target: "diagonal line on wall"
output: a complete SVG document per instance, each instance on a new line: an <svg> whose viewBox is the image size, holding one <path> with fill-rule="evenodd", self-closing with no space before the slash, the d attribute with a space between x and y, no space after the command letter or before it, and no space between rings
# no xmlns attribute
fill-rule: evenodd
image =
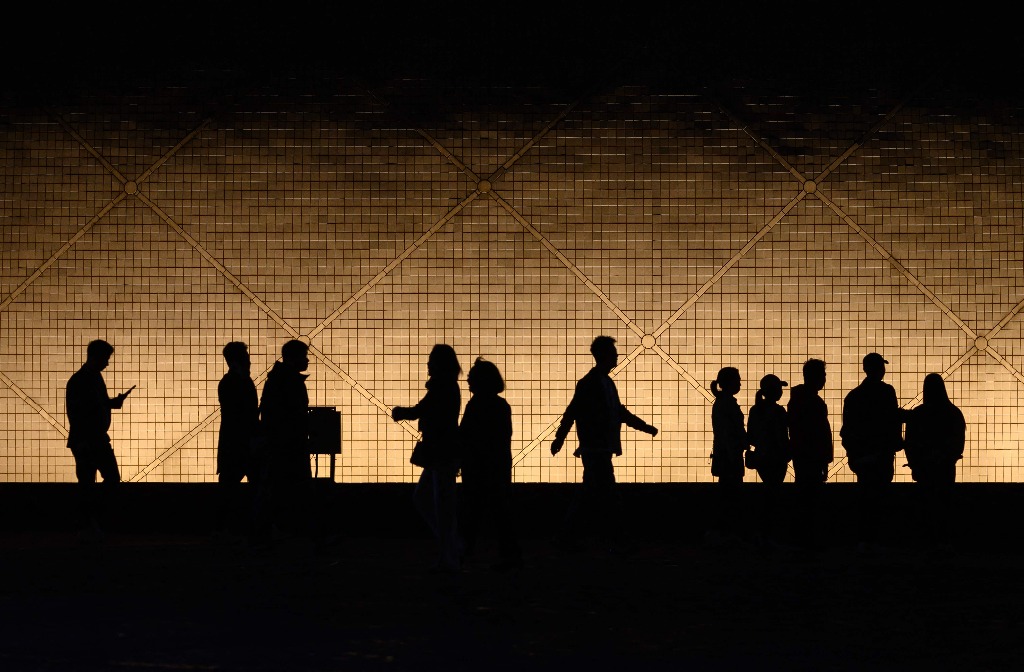
<svg viewBox="0 0 1024 672"><path fill-rule="evenodd" d="M945 379L958 369L979 352L978 348L972 345L968 350L946 368L941 375ZM828 470L827 478L833 477L844 465L848 463L848 457L845 456L835 461ZM902 405L902 409L909 409L919 404L922 398L922 393L918 393L916 397Z"/></svg>
<svg viewBox="0 0 1024 672"><path fill-rule="evenodd" d="M116 196L98 213L84 225L14 290L0 305L0 312L2 312L54 263L58 260L120 202L126 198L126 194L122 192Z"/></svg>
<svg viewBox="0 0 1024 672"><path fill-rule="evenodd" d="M390 418L391 408L379 399L357 381L345 372L325 354L314 345L310 344L309 351L334 373L385 415ZM416 438L420 437L420 433L409 421L401 421L400 424L406 432Z"/></svg>
<svg viewBox="0 0 1024 672"><path fill-rule="evenodd" d="M134 180L139 185L146 180L168 160L173 157L176 153L203 131L210 124L212 120L208 118L203 120L200 124L173 147L169 150Z"/></svg>
<svg viewBox="0 0 1024 672"><path fill-rule="evenodd" d="M426 243L431 237L478 197L478 192L473 191L424 232L400 254L390 262L370 280L366 283L318 325L307 334L308 339L315 338L355 304L363 296L387 276L407 258Z"/></svg>
<svg viewBox="0 0 1024 672"><path fill-rule="evenodd" d="M189 244L194 250L281 328L293 338L300 339L300 334L275 311L217 259L155 203L144 194L139 193L135 196L144 203L170 228ZM152 463L145 468L147 474L154 469L210 423L216 415L210 415L166 450ZM386 407L336 365L327 358L317 349L311 346L310 351L320 359L327 367L338 375L379 408L385 409Z"/></svg>
<svg viewBox="0 0 1024 672"><path fill-rule="evenodd" d="M1016 378L1024 384L1024 374L1015 367L996 350L992 344L993 339L1024 307L1024 299L1013 308L983 337L984 349L986 353L994 358Z"/></svg>
<svg viewBox="0 0 1024 672"><path fill-rule="evenodd" d="M96 224L117 205L126 198L128 192L119 192L106 206L81 228L11 293L0 305L1 313L41 275L62 256ZM53 112L48 112L66 132L70 135L114 177L123 185L129 184L128 180L59 115ZM180 141L177 145L167 152L135 180L136 185L143 182L158 168L206 127L211 121L207 119Z"/></svg>
<svg viewBox="0 0 1024 672"><path fill-rule="evenodd" d="M309 333L307 337L312 340L356 303L365 293L371 289L421 246L435 233L453 219L467 206L483 193L480 189L479 179L476 174L428 133L410 124L410 128L423 137L440 153L460 169L478 182L477 187L458 204L426 231L400 255L394 259L372 279L364 285ZM496 179L510 168L532 148L535 144L576 107L577 103L570 105L500 166L490 178ZM378 99L375 94L370 93L371 97Z"/></svg>
<svg viewBox="0 0 1024 672"><path fill-rule="evenodd" d="M707 389L688 372L659 345L654 345L653 351L657 354L687 382L703 396L709 403L713 403L714 398L710 391Z"/></svg>
<svg viewBox="0 0 1024 672"><path fill-rule="evenodd" d="M562 252L492 187L493 183L508 171L544 137L578 107L579 101L571 104L564 109L521 148L500 166L489 178L486 193L502 207L509 214L564 266L571 272L621 320L629 329L642 338L645 334L641 328L637 325L597 285ZM636 354L627 358L627 363L632 362Z"/></svg>
<svg viewBox="0 0 1024 672"><path fill-rule="evenodd" d="M220 410L217 408L206 416L200 423L194 426L184 435L177 440L141 470L137 472L128 480L131 482L138 482L142 480L159 467L168 459L209 426L220 416Z"/></svg>
<svg viewBox="0 0 1024 672"><path fill-rule="evenodd" d="M492 184L509 170L522 158L544 137L556 126L560 123L579 106L580 100L570 104L544 127L522 147L508 159L495 171L488 178Z"/></svg>
<svg viewBox="0 0 1024 672"><path fill-rule="evenodd" d="M60 115L48 110L48 114L54 118L64 129L71 136L109 172L114 177L123 185L128 182L127 178L111 164L94 148Z"/></svg>
<svg viewBox="0 0 1024 672"><path fill-rule="evenodd" d="M876 135L880 129L890 122L905 106L910 99L916 94L916 92L900 102L881 119L867 131L853 144L822 171L816 178L816 182L819 184L833 172L868 141Z"/></svg>
<svg viewBox="0 0 1024 672"><path fill-rule="evenodd" d="M644 334L643 330L638 326L581 270L574 264L555 246L499 194L491 191L489 195L562 264L571 272L615 314L629 329L642 338Z"/></svg>
<svg viewBox="0 0 1024 672"><path fill-rule="evenodd" d="M1024 384L1024 375L1019 371L997 351L989 344L985 349L986 354L993 358L1021 383Z"/></svg>
<svg viewBox="0 0 1024 672"><path fill-rule="evenodd" d="M197 436L220 416L220 410L218 406L197 424L154 459L145 467L130 478L130 482L138 482L147 476L172 455L183 447L193 438ZM270 371L269 367L261 373L258 377L254 379L254 385L263 382Z"/></svg>
<svg viewBox="0 0 1024 672"><path fill-rule="evenodd" d="M668 329L712 287L742 259L748 254L750 250L803 200L807 195L806 191L801 191L767 223L683 304L653 334L657 339Z"/></svg>
<svg viewBox="0 0 1024 672"><path fill-rule="evenodd" d="M1003 317L985 336L989 340L993 339L1007 324L1015 318L1017 314L1024 310L1024 300L1022 300Z"/></svg>
<svg viewBox="0 0 1024 672"><path fill-rule="evenodd" d="M66 439L68 435L67 429L10 378L2 372L0 372L0 381L10 389L29 406L52 426Z"/></svg>
<svg viewBox="0 0 1024 672"><path fill-rule="evenodd" d="M568 269L610 309L629 328L641 338L645 333L590 279L498 193L493 188L493 182L499 179L535 146L545 136L578 106L578 102L568 106L537 133L484 181L479 181L476 189L469 197L485 194L491 197ZM475 179L476 174L424 130L416 128L416 132L423 137L438 151L461 170ZM355 303L370 287L365 286L308 335L311 338L321 333L323 329ZM557 425L557 420L517 454L514 464L518 462L536 447ZM371 283L375 284L405 259L412 250L411 248L378 274ZM612 374L613 375L633 361L645 348L639 345ZM387 406L379 405L382 411L389 412ZM426 234L417 246L430 236ZM468 204L468 200L460 204L460 208ZM434 229L440 228L440 223ZM427 233L432 235L433 230Z"/></svg>
<svg viewBox="0 0 1024 672"><path fill-rule="evenodd" d="M861 237L885 260L891 265L945 314L973 340L977 338L977 334L965 323L930 289L851 217L840 208L837 204L822 193L818 185L882 128L892 120L919 91L916 91L901 101L840 156L835 159L818 177L812 194L826 205Z"/></svg>
<svg viewBox="0 0 1024 672"><path fill-rule="evenodd" d="M480 180L479 176L449 150L424 129L412 123L406 116L392 112L393 118L405 125L407 129L419 135L444 157L461 171L467 174L475 183ZM389 102L381 98L377 93L366 87L360 87L369 98L386 109L391 110L391 106Z"/></svg>
<svg viewBox="0 0 1024 672"><path fill-rule="evenodd" d="M564 413L560 414L532 440L516 454L513 460L513 467L519 464L525 457L539 446L550 434L556 430L560 423ZM609 374L610 377L614 378L634 361L646 348L641 345L635 348L626 356L625 361L619 363Z"/></svg>
<svg viewBox="0 0 1024 672"><path fill-rule="evenodd" d="M436 150L450 162L471 178L474 183L479 182L479 176L463 162L431 135L426 131L420 128L412 128L413 131L422 137Z"/></svg>
<svg viewBox="0 0 1024 672"><path fill-rule="evenodd" d="M879 243L862 227L830 199L819 192L813 194L828 207L860 236L878 254L903 276L948 317L973 341L979 335L965 323L902 263L897 259L883 246Z"/></svg>
<svg viewBox="0 0 1024 672"><path fill-rule="evenodd" d="M299 333L292 327L275 311L242 282L239 278L228 269L192 236L179 225L165 212L145 194L139 193L135 196L150 208L163 222L183 239L205 260L261 310L293 338L299 338Z"/></svg>
<svg viewBox="0 0 1024 672"><path fill-rule="evenodd" d="M748 124L739 119L735 114L712 95L705 94L708 99L717 107L720 112L734 123L760 147L796 178L802 185L806 179L801 173L770 145L762 138L753 131Z"/></svg>
<svg viewBox="0 0 1024 672"><path fill-rule="evenodd" d="M964 354L963 354L955 361L948 366L941 374L944 379L946 379L965 364L969 360L977 354L980 354L980 350L975 345L971 345ZM902 405L903 408L908 409L918 405L922 400L923 396L923 392L919 392L913 399Z"/></svg>

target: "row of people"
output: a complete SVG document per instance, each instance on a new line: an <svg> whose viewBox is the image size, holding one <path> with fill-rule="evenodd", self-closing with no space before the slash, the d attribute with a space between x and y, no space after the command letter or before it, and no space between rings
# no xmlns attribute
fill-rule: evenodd
<svg viewBox="0 0 1024 672"><path fill-rule="evenodd" d="M735 396L741 388L740 372L734 367L723 367L709 387L716 400L712 407L713 446L711 470L721 483L743 478L744 466L756 470L762 481L772 485L783 481L791 462L796 483L826 481L829 466L834 460L833 437L825 401L818 395L826 383L826 364L820 359L809 359L803 366L804 383L793 387L786 409L778 403L788 383L771 373L763 376L746 425ZM950 399L942 376L933 372L923 379L922 404L910 410L901 409L894 388L883 380L888 362L879 353L870 353L863 358L864 380L844 397L840 435L850 468L860 482L893 482L895 454L904 450L915 481L951 483L955 480L955 465L963 456L966 426L963 414Z"/></svg>
<svg viewBox="0 0 1024 672"><path fill-rule="evenodd" d="M879 353L870 353L863 358L864 380L844 397L840 437L861 495L859 530L863 543L873 543L885 506L886 486L895 479L895 455L903 450L914 480L922 484L938 521L943 519L942 509L949 505L949 492L955 481L956 464L963 456L967 426L962 412L949 398L942 375L931 373L924 377L921 405L909 410L901 408L894 388L883 380L888 362ZM803 366L804 383L793 387L787 408L778 404L788 383L773 374L764 375L746 421L735 397L741 387L741 373L734 367L723 367L709 387L715 398L712 408L713 448L710 470L723 487L723 528L736 515L729 492L742 480L746 469L754 469L766 487L765 518L777 519L778 489L792 464L795 483L806 496L813 497L816 486L824 481L835 457L827 404L819 395L826 382L826 366L823 360L809 359ZM807 507L816 508L813 502L805 502Z"/></svg>
<svg viewBox="0 0 1024 672"><path fill-rule="evenodd" d="M495 364L479 357L467 377L472 396L461 418L460 365L452 347L441 343L433 348L427 361L427 394L414 406L394 406L393 420L418 420L421 437L411 460L423 469L415 492L416 505L438 540L439 567L452 569L471 546L482 524L480 513L489 510L502 542L504 559L513 563L519 555L509 519L507 498L511 484L511 409L500 395L505 386ZM222 351L229 369L218 385L221 419L217 456L218 481L224 485L225 504L237 500L236 487L245 478L258 485L257 512L263 519L302 502L311 473L306 445L309 398L305 385L309 346L294 339L284 345L258 400L246 344L232 341ZM723 367L710 387L715 399L712 409L713 447L710 471L727 490L742 481L746 469L754 469L771 493L782 483L791 464L798 487L823 483L835 456L827 405L820 395L826 381L825 362L811 358L803 367L804 383L793 388L787 408L779 405L786 383L773 374L764 375L747 423L735 397L742 385L738 369ZM924 403L912 411L900 410L894 389L882 380L887 362L875 352L864 357L865 380L845 397L841 435L854 474L876 502L879 487L893 480L893 455L904 448L915 479L932 485L937 494L952 484L964 441L964 416L949 400L942 377L933 373L925 378ZM614 516L612 457L622 453L620 432L623 424L655 436L659 431L623 406L610 373L619 361L614 339L599 335L590 346L596 364L577 384L550 446L552 455L559 453L573 424L579 439L575 454L583 463L582 489L566 516L563 528L569 533L586 519L591 523ZM131 390L109 398L102 376L114 349L103 340L88 345L86 363L67 383L67 409L70 427L68 442L76 461L76 472L91 501L97 470L106 483L121 480L108 434L111 408L120 408ZM454 484L461 469L465 501L460 532ZM900 425L908 425L905 442Z"/></svg>

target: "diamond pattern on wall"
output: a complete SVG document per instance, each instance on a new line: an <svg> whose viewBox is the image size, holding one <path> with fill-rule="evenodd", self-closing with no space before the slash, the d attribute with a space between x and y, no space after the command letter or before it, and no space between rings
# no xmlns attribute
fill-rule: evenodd
<svg viewBox="0 0 1024 672"><path fill-rule="evenodd" d="M707 383L724 364L742 368L750 400L759 374L772 369L796 384L802 359L817 354L831 364L826 396L837 433L843 394L860 380L860 357L870 349L885 352L901 401L915 406L924 373L940 370L969 417L969 445L961 476L968 480L1021 480L1020 315L1024 301L1020 110L952 106L941 91L832 91L825 97L740 84L723 93L624 86L572 101L535 89L495 91L484 100L419 81L397 80L370 92L343 81L280 90L228 91L210 100L175 89L117 101L96 94L47 115L14 110L0 129L5 174L0 213L5 251L0 308L0 432L7 480L71 480L71 462L64 446L63 383L80 364L88 339L106 336L118 349L106 379L112 390L140 384L125 410L115 415L114 442L126 479L213 481L221 346L230 339L250 342L258 386L285 339L302 337L311 343L311 399L343 409L342 480L412 480L407 454L417 430L388 418L391 405L413 403L421 396L426 356L434 342L450 342L467 368L480 353L500 364L515 415L515 478L522 481L577 480L579 463L566 453L552 459L546 445L578 377L590 367L589 341L600 332L617 337L622 357L615 375L627 405L663 429L658 439L626 433L621 479L709 481L710 413ZM840 459L832 478L851 477Z"/></svg>

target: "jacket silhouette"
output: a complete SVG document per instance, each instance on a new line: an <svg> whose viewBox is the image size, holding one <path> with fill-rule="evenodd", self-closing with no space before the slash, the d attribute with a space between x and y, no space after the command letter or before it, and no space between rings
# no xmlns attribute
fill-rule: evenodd
<svg viewBox="0 0 1024 672"><path fill-rule="evenodd" d="M276 362L267 377L260 402L260 426L267 443L268 478L279 481L289 481L311 479L308 445L308 394L305 382L308 376L281 362Z"/></svg>

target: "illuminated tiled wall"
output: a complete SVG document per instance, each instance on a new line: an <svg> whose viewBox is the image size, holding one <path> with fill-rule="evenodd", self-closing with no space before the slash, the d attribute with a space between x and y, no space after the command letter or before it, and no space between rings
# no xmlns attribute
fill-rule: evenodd
<svg viewBox="0 0 1024 672"><path fill-rule="evenodd" d="M581 473L571 449L553 458L547 445L577 379L590 367L589 342L598 333L616 337L622 356L616 379L625 404L662 430L656 439L628 430L616 470L621 481L708 481L711 438L708 384L722 365L739 366L745 382L739 401L747 411L760 376L772 371L795 385L808 356L828 361L827 399L837 442L842 398L861 379L860 357L877 350L891 361L888 377L906 407L916 405L924 374L941 371L968 420L968 445L957 476L964 481L1024 481L1024 175L1021 109L963 101L939 86L916 91L857 90L813 96L739 85L714 92L625 86L579 99L541 89L504 91L460 107L422 82L406 81L370 92L342 80L325 87L227 92L214 108L186 87L79 98L65 106L0 110L0 480L71 481L75 475L65 440L64 383L83 361L88 340L104 337L117 348L106 377L111 393L138 384L111 430L125 481L214 481L220 348L231 339L249 343L258 388L286 339L300 336L312 343L311 402L338 407L344 419L338 481L410 481L419 473L407 461L416 430L388 419L389 406L412 404L423 394L426 356L434 342L451 343L467 369L478 354L497 362L506 377L514 418L515 478L520 481L575 481ZM853 477L840 458L830 479L845 482Z"/></svg>

